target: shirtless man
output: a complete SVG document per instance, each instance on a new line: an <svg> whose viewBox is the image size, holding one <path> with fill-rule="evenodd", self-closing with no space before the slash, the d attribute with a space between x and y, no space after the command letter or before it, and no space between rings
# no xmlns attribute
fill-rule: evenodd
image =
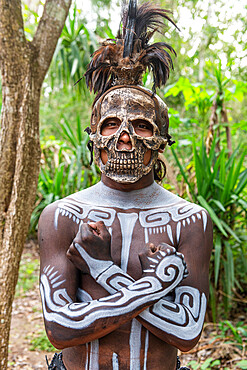
<svg viewBox="0 0 247 370"><path fill-rule="evenodd" d="M167 108L163 101L151 92L139 86L119 85L112 87L100 96L93 108L90 137L93 142L96 159L102 173L101 182L90 188L78 192L47 207L40 218L39 235L41 266L40 286L46 330L50 341L57 348L62 350L64 367L69 370L88 369L136 370L140 369L157 370L175 370L177 366L177 348L187 352L198 342L203 325L209 288L209 263L212 245L212 223L206 211L199 206L188 202L167 191L154 181L158 156L169 140Z"/></svg>

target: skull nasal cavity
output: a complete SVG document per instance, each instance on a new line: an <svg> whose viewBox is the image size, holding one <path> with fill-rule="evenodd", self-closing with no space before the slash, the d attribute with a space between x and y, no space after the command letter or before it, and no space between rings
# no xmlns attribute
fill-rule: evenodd
<svg viewBox="0 0 247 370"><path fill-rule="evenodd" d="M130 137L128 132L124 131L120 134L117 144L117 149L125 149L129 150L132 149L132 145Z"/></svg>

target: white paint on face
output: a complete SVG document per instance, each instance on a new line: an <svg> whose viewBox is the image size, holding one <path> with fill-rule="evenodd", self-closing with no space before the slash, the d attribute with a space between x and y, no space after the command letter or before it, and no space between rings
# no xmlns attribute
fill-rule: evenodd
<svg viewBox="0 0 247 370"><path fill-rule="evenodd" d="M132 239L132 236L135 224L138 218L138 214L136 213L128 213L130 214L122 213L118 213L117 215L120 222L120 225L122 234L122 238L121 259L121 267L124 272L127 272L127 269L129 257L129 252Z"/></svg>
<svg viewBox="0 0 247 370"><path fill-rule="evenodd" d="M131 329L129 342L130 348L130 370L139 370L140 368L140 361L141 341L141 334L142 326L137 319L133 319L131 325Z"/></svg>
<svg viewBox="0 0 247 370"><path fill-rule="evenodd" d="M91 347L90 353L89 366L89 370L99 370L99 340L97 339L91 342L90 341Z"/></svg>

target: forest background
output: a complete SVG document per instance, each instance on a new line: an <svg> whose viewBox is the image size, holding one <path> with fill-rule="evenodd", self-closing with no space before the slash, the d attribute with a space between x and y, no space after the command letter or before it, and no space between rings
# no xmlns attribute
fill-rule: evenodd
<svg viewBox="0 0 247 370"><path fill-rule="evenodd" d="M247 332L246 311L247 264L246 203L247 171L245 167L247 118L247 35L246 28L247 8L241 0L201 1L170 0L159 4L172 11L180 32L170 26L165 31L166 41L172 45L177 53L174 63L174 69L165 88L157 91L169 107L170 133L176 142L171 148L167 148L164 155L167 166L167 176L161 186L188 200L195 202L207 209L214 223L214 243L210 271L210 297L207 315L207 323L214 322L209 346L219 340L230 346L232 352L227 356L210 354L202 366L198 360L190 360L189 365L192 369L221 368L247 368L245 349ZM120 4L113 0L93 0L89 3L79 0L73 2L69 15L58 42L52 63L44 81L40 109L41 166L36 199L30 225L29 238L36 238L38 218L45 206L56 200L99 182L99 171L95 165L90 166L90 154L87 149L88 135L83 131L89 124L93 97L86 88L84 79L74 86L75 82L84 75L91 55L103 39L115 37L119 23ZM43 2L38 0L21 1L26 39L32 39L43 10ZM25 295L32 285L37 283L37 264L23 259L20 271L18 294ZM147 72L143 81L146 87L151 87L151 78ZM51 348L43 336L41 342L45 349Z"/></svg>

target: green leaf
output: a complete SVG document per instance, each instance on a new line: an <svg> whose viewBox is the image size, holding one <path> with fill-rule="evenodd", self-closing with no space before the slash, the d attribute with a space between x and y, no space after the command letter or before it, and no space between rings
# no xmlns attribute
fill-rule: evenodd
<svg viewBox="0 0 247 370"><path fill-rule="evenodd" d="M240 194L242 190L246 187L247 183L247 169L243 171L239 176L240 179L236 189L235 189L234 193L236 194Z"/></svg>
<svg viewBox="0 0 247 370"><path fill-rule="evenodd" d="M236 234L225 221L221 220L221 222L225 229L229 234L233 236L238 243L242 243L241 242L240 240Z"/></svg>
<svg viewBox="0 0 247 370"><path fill-rule="evenodd" d="M60 128L61 126L65 138L69 139L70 143L72 144L74 148L77 148L78 143L76 138L67 120L63 116L64 120L65 121L60 123Z"/></svg>
<svg viewBox="0 0 247 370"><path fill-rule="evenodd" d="M222 203L219 201L215 199L211 199L210 202L214 203L218 208L224 212L226 212L226 210Z"/></svg>
<svg viewBox="0 0 247 370"><path fill-rule="evenodd" d="M195 142L193 142L193 147L195 166L195 171L196 179L197 183L198 193L204 196L204 191L203 193L202 188L204 181L204 174L205 168L197 152Z"/></svg>
<svg viewBox="0 0 247 370"><path fill-rule="evenodd" d="M227 237L227 234L224 229L222 225L222 222L218 217L214 211L211 207L203 197L199 195L197 198L201 205L208 211L210 216L215 224L222 233L223 235Z"/></svg>
<svg viewBox="0 0 247 370"><path fill-rule="evenodd" d="M236 367L239 367L241 369L245 369L246 370L247 368L247 360L242 360L236 364Z"/></svg>
<svg viewBox="0 0 247 370"><path fill-rule="evenodd" d="M185 172L181 164L180 163L178 158L176 154L174 149L171 146L171 150L173 155L180 170L182 175L184 178L184 179L188 185L191 192L193 195L193 190L191 186L190 182L189 182Z"/></svg>
<svg viewBox="0 0 247 370"><path fill-rule="evenodd" d="M228 320L225 320L225 324L230 328L234 336L238 343L242 344L242 342L243 342L241 337L238 332L238 328L234 327L232 323Z"/></svg>
<svg viewBox="0 0 247 370"><path fill-rule="evenodd" d="M227 242L225 242L226 252L227 261L226 261L228 269L228 280L227 278L228 292L229 296L233 295L232 294L232 290L234 287L234 263L232 250L229 243Z"/></svg>
<svg viewBox="0 0 247 370"><path fill-rule="evenodd" d="M221 203L223 204L227 201L228 201L232 188L231 190L231 184L234 170L235 160L234 160L230 169L230 170L227 175L226 180L222 183L224 183L224 188L223 192L221 196Z"/></svg>
<svg viewBox="0 0 247 370"><path fill-rule="evenodd" d="M213 360L213 358L208 358L208 360L207 358L201 366L201 370L205 370L208 369L208 368L212 362Z"/></svg>
<svg viewBox="0 0 247 370"><path fill-rule="evenodd" d="M77 115L77 131L78 143L81 143L82 139L82 127L80 119L80 117L81 116Z"/></svg>
<svg viewBox="0 0 247 370"><path fill-rule="evenodd" d="M221 239L220 235L217 235L216 237L215 246L214 263L215 281L215 287L217 287L218 280L220 267L221 251Z"/></svg>

